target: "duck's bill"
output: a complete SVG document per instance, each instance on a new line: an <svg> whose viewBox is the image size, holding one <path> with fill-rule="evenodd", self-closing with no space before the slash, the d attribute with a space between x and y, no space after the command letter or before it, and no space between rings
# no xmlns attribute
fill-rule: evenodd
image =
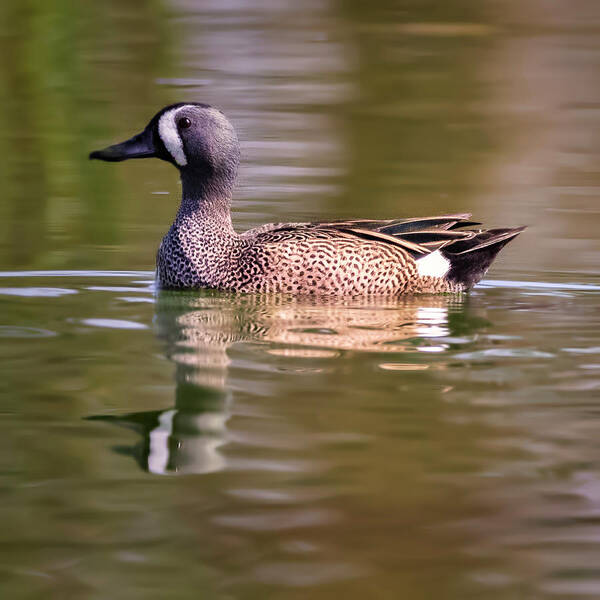
<svg viewBox="0 0 600 600"><path fill-rule="evenodd" d="M91 152L89 156L90 159L97 159L106 161L115 162L136 158L156 157L156 150L152 138L152 131L148 129L143 132L122 143L110 146L104 149Z"/></svg>

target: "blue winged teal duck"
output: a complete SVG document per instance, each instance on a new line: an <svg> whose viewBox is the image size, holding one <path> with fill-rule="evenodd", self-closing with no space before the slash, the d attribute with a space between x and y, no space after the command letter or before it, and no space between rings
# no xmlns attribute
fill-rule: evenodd
<svg viewBox="0 0 600 600"><path fill-rule="evenodd" d="M153 157L169 162L179 169L182 183L182 200L175 219L160 245L157 256L157 279L160 287L189 289L204 288L249 292L280 292L296 294L344 295L391 295L466 291L481 279L502 247L521 232L523 228L482 230L466 213L423 218L267 224L240 234L232 226L230 206L240 158L240 148L235 130L221 111L204 103L181 103L167 106L154 116L143 132L124 142L91 153L89 158L109 161Z"/></svg>

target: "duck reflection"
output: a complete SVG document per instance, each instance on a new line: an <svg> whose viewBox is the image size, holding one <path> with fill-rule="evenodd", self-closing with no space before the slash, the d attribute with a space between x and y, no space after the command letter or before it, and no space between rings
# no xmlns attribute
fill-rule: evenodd
<svg viewBox="0 0 600 600"><path fill-rule="evenodd" d="M176 392L174 406L162 411L139 412L118 416L90 417L136 430L143 440L133 447L117 448L119 452L133 456L144 470L157 474L210 473L227 468L227 458L221 451L228 440L227 423L231 413L232 393L226 381L230 361L228 351L234 344L246 342L264 342L266 354L285 357L327 358L349 351L390 354L414 350L439 351L444 349L443 338L460 328L465 316L465 297L443 296L405 298L365 298L341 299L270 296L234 295L211 292L188 293L161 291L157 296L155 324L158 337L165 343L165 355L175 366Z"/></svg>

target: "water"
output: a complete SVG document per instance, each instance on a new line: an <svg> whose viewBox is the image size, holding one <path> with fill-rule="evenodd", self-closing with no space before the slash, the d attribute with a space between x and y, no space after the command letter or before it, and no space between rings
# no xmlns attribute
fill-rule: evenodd
<svg viewBox="0 0 600 600"><path fill-rule="evenodd" d="M600 10L595 2L491 1L343 3L241 2L22 3L10 0L0 6L0 148L0 590L6 598L333 598L594 598L600 596L600 472L598 435L600 386L600 242L598 238ZM179 191L172 167L148 160L111 165L88 163L86 152L135 134L162 104L188 99L219 104L233 121L243 142L244 163L233 212L239 230L268 221L421 215L470 211L490 225L531 227L506 248L484 282L469 295L391 299L317 300L156 291L153 284L154 252L175 211Z"/></svg>

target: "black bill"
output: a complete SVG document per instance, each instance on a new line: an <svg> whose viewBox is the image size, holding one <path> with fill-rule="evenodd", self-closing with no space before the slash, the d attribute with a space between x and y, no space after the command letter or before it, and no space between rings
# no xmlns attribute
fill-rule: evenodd
<svg viewBox="0 0 600 600"><path fill-rule="evenodd" d="M134 158L145 158L158 156L153 140L152 129L149 127L141 133L124 142L110 146L104 149L91 152L89 156L90 159L97 159L107 161L116 162Z"/></svg>

